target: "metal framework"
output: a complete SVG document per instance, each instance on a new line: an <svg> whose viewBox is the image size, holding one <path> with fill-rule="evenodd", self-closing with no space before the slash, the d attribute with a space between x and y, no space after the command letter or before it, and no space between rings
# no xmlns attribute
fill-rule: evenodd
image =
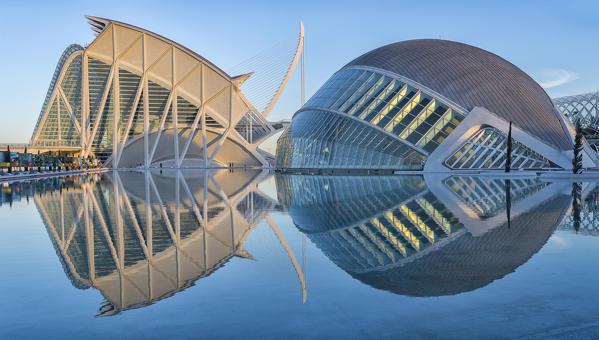
<svg viewBox="0 0 599 340"><path fill-rule="evenodd" d="M599 92L588 93L563 97L553 99L555 104L566 118L574 125L580 122L583 132L585 138L596 153L599 154Z"/></svg>
<svg viewBox="0 0 599 340"><path fill-rule="evenodd" d="M575 124L580 120L582 127L592 127L598 130L599 126L599 92L591 92L582 94L555 98L553 100L555 104L566 118L572 123Z"/></svg>
<svg viewBox="0 0 599 340"><path fill-rule="evenodd" d="M295 269L301 284L302 302L306 301L306 285L303 272L285 238L268 214L279 205L256 187L269 175L263 172L236 174L237 185L230 185L229 172L205 173L201 177L185 175L180 171L171 174L155 175L147 171L142 173L114 173L104 176L102 181L87 181L75 184L71 189L36 194L34 200L67 274L75 286L83 288L92 286L101 291L108 302L100 308L98 316L112 315L124 310L146 306L191 286L194 282L213 273L234 257L253 258L243 247L248 235L264 218L277 236Z"/></svg>
<svg viewBox="0 0 599 340"><path fill-rule="evenodd" d="M80 151L81 156L93 155L102 160L105 166L116 168L141 166L148 168L159 164L177 168L189 166L204 167L240 166L259 167L269 166L268 160L258 150L258 144L278 130L264 119L283 91L294 69L303 47L303 25L301 25L299 44L285 76L263 115L245 97L239 86L252 74L232 77L196 53L174 42L149 31L117 21L94 17L87 17L98 37L85 49L69 47L61 59L46 101L30 143L32 147L61 150L67 148Z"/></svg>
<svg viewBox="0 0 599 340"><path fill-rule="evenodd" d="M445 165L451 169L503 169L506 161L506 154L507 136L499 130L492 127L484 127L471 137L467 142L445 161ZM512 153L511 168L516 169L538 169L559 168L559 167L528 147L512 138L512 142L514 146Z"/></svg>

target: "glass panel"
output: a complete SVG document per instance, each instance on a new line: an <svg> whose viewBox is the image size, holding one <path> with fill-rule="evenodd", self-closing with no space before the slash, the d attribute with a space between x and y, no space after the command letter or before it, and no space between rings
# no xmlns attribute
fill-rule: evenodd
<svg viewBox="0 0 599 340"><path fill-rule="evenodd" d="M378 169L406 169L421 170L426 157L399 141L363 123L331 113L315 110L301 111L295 116L292 125L278 141L277 150L276 167L283 168L323 168ZM325 152L330 155L328 159L320 156ZM330 119L332 115L335 119ZM326 145L323 149L322 145Z"/></svg>

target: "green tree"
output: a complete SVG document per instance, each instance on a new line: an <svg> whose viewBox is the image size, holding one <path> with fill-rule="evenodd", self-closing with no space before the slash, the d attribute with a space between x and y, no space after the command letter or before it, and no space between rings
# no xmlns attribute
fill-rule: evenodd
<svg viewBox="0 0 599 340"><path fill-rule="evenodd" d="M12 160L11 155L10 146L8 146L7 149L9 165L8 172L11 173L12 173Z"/></svg>
<svg viewBox="0 0 599 340"><path fill-rule="evenodd" d="M576 131L574 149L573 148L574 157L572 161L573 169L573 174L582 174L583 170L582 165L582 147L583 149L582 140L583 136L581 127L580 120L578 120L576 126Z"/></svg>
<svg viewBox="0 0 599 340"><path fill-rule="evenodd" d="M507 139L506 161L505 164L505 173L510 172L511 168L512 157L512 122L510 121L508 134Z"/></svg>

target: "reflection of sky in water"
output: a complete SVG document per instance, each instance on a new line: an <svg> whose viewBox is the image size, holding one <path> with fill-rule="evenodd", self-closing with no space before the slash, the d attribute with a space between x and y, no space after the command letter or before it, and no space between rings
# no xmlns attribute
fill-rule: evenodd
<svg viewBox="0 0 599 340"><path fill-rule="evenodd" d="M576 233L570 225L555 226L541 219L548 216L555 222L570 223L571 183L512 184L511 230L506 230L505 194L497 184L495 197L503 196L504 203L484 202L484 197L464 197L444 181L427 180L424 187L413 181L402 202L394 202L385 190L398 194L392 184L378 188L367 180L355 180L354 185L342 186L349 181L314 176L295 181L295 186L285 186L279 178L264 176L260 183L251 182L253 177L238 173L213 175L229 198L249 188L272 204L262 215L241 246L253 259L238 256L228 257L226 252L214 256L228 258L223 265L171 295L163 295L155 304L125 311L110 317L92 318L107 301L98 288L77 290L67 276L32 197L14 201L10 208L5 199L0 207L0 288L4 292L0 311L3 337L25 334L29 336L91 334L97 337L154 335L155 337L308 335L308 336L346 335L363 337L382 335L427 337L562 336L562 332L574 332L577 336L596 334L598 325L594 317L599 310L599 296L593 294L599 284L599 275L596 274L599 238L587 228ZM372 288L377 282L364 281L348 266L347 258L329 249L322 239L315 241L314 228L326 227L325 234L382 219L389 210L401 213L402 204L413 210L424 201L414 201L414 194L439 208L446 208L463 226L466 232L451 240L451 233L438 239L451 241L437 249L435 243L406 257L397 257L390 271L430 273L451 256L476 255L471 248L463 248L474 243L461 241L466 237L505 241L509 235L536 228L547 236L516 246L517 236L497 254L499 258L519 254L519 249L529 249L512 267L483 285L464 290L464 293L417 298ZM313 229L307 232L306 261L306 303L302 304L302 286L292 258L303 268L301 231L306 223ZM154 180L168 210L174 208L174 176ZM367 242L360 249L360 235L344 245L357 263L368 264ZM144 181L124 180L122 187L132 200L144 201ZM593 185L583 187L583 219L593 215ZM204 177L183 175L200 203ZM105 179L96 188L105 198L114 196L113 182ZM321 219L321 212L336 213L357 218ZM530 215L535 220L525 226L518 220L537 210L542 215ZM475 267L492 276L493 266ZM386 274L373 262L379 280ZM60 192L49 190L51 197L45 200L60 198ZM360 205L355 200L365 196L371 200ZM129 285L123 293L125 296L136 293ZM476 213L483 211L486 218L477 222ZM235 226L245 225L235 212ZM322 196L324 191L344 196ZM363 243L369 240L362 228ZM188 195L182 186L179 195ZM495 183L487 182L488 191ZM276 198L287 195L277 204ZM348 224L334 225L335 220ZM370 194L358 190L372 189ZM265 218L267 214L275 228Z"/></svg>

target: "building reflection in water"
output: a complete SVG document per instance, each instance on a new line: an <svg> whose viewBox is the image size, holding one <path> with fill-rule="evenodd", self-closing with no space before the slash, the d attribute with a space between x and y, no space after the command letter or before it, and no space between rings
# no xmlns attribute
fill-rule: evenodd
<svg viewBox="0 0 599 340"><path fill-rule="evenodd" d="M573 190L573 197L575 192L580 192L579 209L578 214L576 211L576 206L577 201L575 196L573 202L573 210L560 227L560 230L563 230L589 236L599 236L599 186L595 187L587 186L587 190L583 190L586 186L583 184L573 184L573 187L577 187L578 190Z"/></svg>
<svg viewBox="0 0 599 340"><path fill-rule="evenodd" d="M305 282L296 258L267 212L278 208L278 203L260 191L256 186L270 174L260 171L200 173L185 173L175 171L158 174L149 172L115 172L93 177L76 177L56 182L51 190L41 191L33 197L66 273L74 286L83 289L93 287L99 290L107 301L100 307L98 316L112 315L124 310L145 306L170 296L193 285L195 281L211 274L235 256L252 259L251 255L243 249L244 242L257 224L266 217L291 259L301 283L303 302L306 298Z"/></svg>
<svg viewBox="0 0 599 340"><path fill-rule="evenodd" d="M272 174L260 171L199 173L173 171L162 174L147 172L122 172L58 178L2 185L2 205L33 197L65 272L74 286L83 289L95 287L106 299L97 316L113 315L125 310L145 306L183 290L217 270L233 257L253 258L243 247L248 236L258 223L264 220L278 238L298 276L304 303L307 295L305 277L306 262L304 241L301 266L269 212L274 210L287 209L295 224L327 257L353 277L373 287L408 296L442 296L475 290L507 275L531 258L547 241L556 228L588 235L599 235L599 189L594 183L544 182L537 177L504 179L474 176L437 177L433 175L377 176L336 176L275 174L278 202L259 190L257 185ZM573 201L574 192L581 198Z"/></svg>
<svg viewBox="0 0 599 340"><path fill-rule="evenodd" d="M511 179L458 176L445 178L432 176L311 176L276 174L276 180L279 199L287 208L297 227L303 232L336 264L355 278L373 287L408 296L435 296L448 295L475 290L509 274L525 262L540 249L568 214L571 202L571 183L553 184L543 182L536 177ZM506 191L509 182L509 197Z"/></svg>

